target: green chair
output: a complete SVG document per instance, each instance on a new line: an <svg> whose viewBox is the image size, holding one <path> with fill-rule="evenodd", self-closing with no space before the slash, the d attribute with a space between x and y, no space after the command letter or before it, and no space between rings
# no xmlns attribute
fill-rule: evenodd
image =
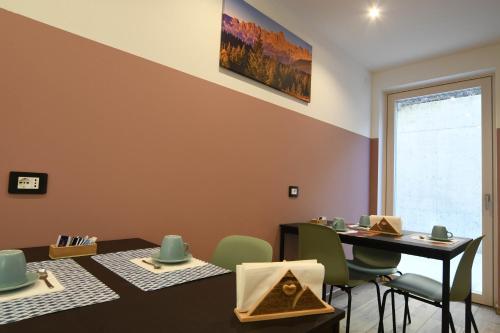
<svg viewBox="0 0 500 333"><path fill-rule="evenodd" d="M211 262L215 265L225 268L234 272L236 269L236 265L246 262L271 262L272 260L273 250L271 246L267 241L257 238L248 236L232 235L224 238L219 242L213 254Z"/></svg>
<svg viewBox="0 0 500 333"><path fill-rule="evenodd" d="M384 294L382 305L382 309L380 317L382 321L385 305L386 297L390 292L393 296L396 293L403 295L405 299L405 307L404 312L406 317L408 310L408 298L412 298L442 308L442 284L436 280L417 274L408 273L394 279L385 285L390 288ZM454 278L449 297L450 301L458 302L465 301L469 295L471 286L471 272L474 259L478 248L484 236L483 235L468 244L460 261ZM472 312L465 314L470 316L475 332L479 333ZM392 310L393 322L393 331L396 332L395 317L394 306ZM455 329L452 317L450 312L450 324L452 332L455 333ZM406 321L404 321L403 332L406 332Z"/></svg>
<svg viewBox="0 0 500 333"><path fill-rule="evenodd" d="M348 268L343 249L338 234L331 228L320 225L305 223L299 225L299 258L303 260L306 259L317 259L319 263L323 264L325 268L325 275L324 282L331 285L329 303L331 303L333 286L337 287L347 293L348 299L346 325L346 332L349 333L351 306L351 289L362 284L367 283L376 279L376 275L359 273L349 270ZM378 284L374 283L377 289L377 299L380 304L380 292Z"/></svg>
<svg viewBox="0 0 500 333"><path fill-rule="evenodd" d="M349 269L358 273L363 274L373 275L377 277L385 277L390 280L392 280L391 275L398 273L398 274L402 275L402 273L396 269L401 259L401 253L365 247L354 245L352 249L353 255L353 260L348 260L347 263ZM408 323L411 323L410 310L407 314ZM381 311L382 304L378 298L378 303L379 311ZM378 282L374 279L373 284ZM394 296L391 301L394 303Z"/></svg>

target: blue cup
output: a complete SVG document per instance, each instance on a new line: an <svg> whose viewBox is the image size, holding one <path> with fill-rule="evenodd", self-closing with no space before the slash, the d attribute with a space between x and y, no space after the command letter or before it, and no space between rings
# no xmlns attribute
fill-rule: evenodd
<svg viewBox="0 0 500 333"><path fill-rule="evenodd" d="M159 255L159 259L164 260L181 260L186 258L188 254L189 247L188 243L183 242L182 237L178 235L166 235L163 239L161 246Z"/></svg>

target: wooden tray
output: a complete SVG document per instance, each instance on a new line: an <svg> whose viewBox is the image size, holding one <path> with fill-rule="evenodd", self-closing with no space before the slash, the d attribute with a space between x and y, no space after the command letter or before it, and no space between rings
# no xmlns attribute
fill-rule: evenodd
<svg viewBox="0 0 500 333"><path fill-rule="evenodd" d="M95 242L94 244L88 245L71 246L65 247L58 247L54 244L49 246L49 257L52 259L68 258L73 257L86 256L93 255L97 254L97 245Z"/></svg>
<svg viewBox="0 0 500 333"><path fill-rule="evenodd" d="M235 307L234 312L240 321L241 322L247 322L269 320L280 319L294 317L310 315L332 313L336 310L329 304L325 303L325 308L320 309L316 309L296 311L292 311L276 313L265 314L257 315L249 315L249 312L239 312Z"/></svg>

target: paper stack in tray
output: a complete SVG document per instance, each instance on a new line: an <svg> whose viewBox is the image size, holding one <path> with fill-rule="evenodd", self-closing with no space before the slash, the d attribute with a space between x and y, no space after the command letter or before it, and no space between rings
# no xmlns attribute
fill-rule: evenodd
<svg viewBox="0 0 500 333"><path fill-rule="evenodd" d="M325 271L324 266L315 260L303 260L301 261L290 261L266 263L245 263L236 266L237 302L236 309L240 312L245 312L250 310L284 275L289 269L300 282L303 287L309 287L314 294L320 299L322 295L322 287Z"/></svg>

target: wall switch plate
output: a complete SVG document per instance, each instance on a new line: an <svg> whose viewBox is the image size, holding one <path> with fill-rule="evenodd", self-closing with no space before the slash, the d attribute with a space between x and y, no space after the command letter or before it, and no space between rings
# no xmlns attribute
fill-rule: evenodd
<svg viewBox="0 0 500 333"><path fill-rule="evenodd" d="M47 190L47 185L48 173L21 172L13 171L9 175L9 183L8 192L12 194L45 194Z"/></svg>
<svg viewBox="0 0 500 333"><path fill-rule="evenodd" d="M289 186L288 195L289 197L294 198L298 197L299 193L299 187L297 186Z"/></svg>

